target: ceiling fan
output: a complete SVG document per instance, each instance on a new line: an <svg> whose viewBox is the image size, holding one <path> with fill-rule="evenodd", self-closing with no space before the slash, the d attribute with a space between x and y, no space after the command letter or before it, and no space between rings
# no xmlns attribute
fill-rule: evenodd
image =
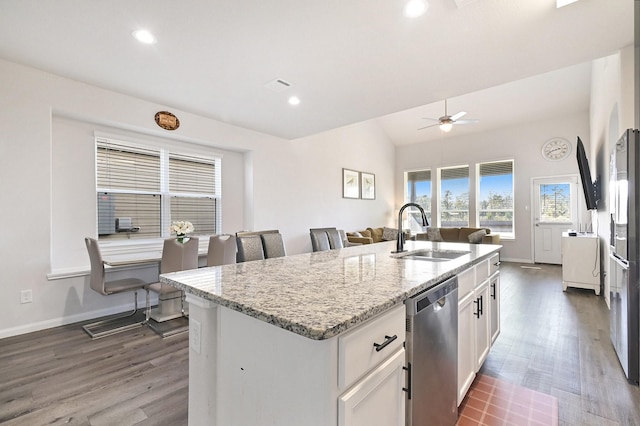
<svg viewBox="0 0 640 426"><path fill-rule="evenodd" d="M433 118L424 118L422 119L437 121L437 123L433 124L423 127L416 129L420 130L436 126L439 126L443 132L449 132L452 128L454 124L469 124L476 123L480 120L474 119L470 119L460 120L460 118L467 114L465 111L461 111L453 115L448 115L447 110L447 101L445 98L445 111L444 115L437 119Z"/></svg>

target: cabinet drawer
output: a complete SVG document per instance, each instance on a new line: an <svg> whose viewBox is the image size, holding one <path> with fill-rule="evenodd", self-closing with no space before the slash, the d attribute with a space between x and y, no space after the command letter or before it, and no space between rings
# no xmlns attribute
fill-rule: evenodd
<svg viewBox="0 0 640 426"><path fill-rule="evenodd" d="M459 273L458 274L458 296L459 300L465 297L468 293L472 292L475 286L476 279L475 278L475 267L471 267Z"/></svg>
<svg viewBox="0 0 640 426"><path fill-rule="evenodd" d="M340 389L344 389L382 362L388 357L402 347L405 340L406 316L406 310L404 304L402 304L346 334L338 338L338 383ZM394 336L397 337L378 352L374 344L383 344Z"/></svg>
<svg viewBox="0 0 640 426"><path fill-rule="evenodd" d="M500 253L496 253L489 258L489 276L491 276L496 272L499 270L500 261L499 254Z"/></svg>
<svg viewBox="0 0 640 426"><path fill-rule="evenodd" d="M476 283L480 284L481 283L486 280L489 276L489 259L487 259L475 265L476 273Z"/></svg>

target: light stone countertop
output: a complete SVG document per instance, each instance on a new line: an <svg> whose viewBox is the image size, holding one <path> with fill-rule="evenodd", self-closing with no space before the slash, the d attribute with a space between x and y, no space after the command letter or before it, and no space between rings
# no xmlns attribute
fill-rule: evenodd
<svg viewBox="0 0 640 426"><path fill-rule="evenodd" d="M469 251L470 253L453 260L442 262L398 259L391 251L395 249L395 241L391 241L320 252L307 253L277 258L163 274L159 280L201 298L245 314L314 340L328 339L381 313L499 251L501 245L448 243L434 243L426 241L407 241L404 248L409 251L433 248L448 251Z"/></svg>

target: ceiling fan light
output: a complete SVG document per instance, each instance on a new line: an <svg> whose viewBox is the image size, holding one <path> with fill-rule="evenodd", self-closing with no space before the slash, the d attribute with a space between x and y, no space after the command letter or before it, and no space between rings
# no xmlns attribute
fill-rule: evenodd
<svg viewBox="0 0 640 426"><path fill-rule="evenodd" d="M448 122L444 122L446 123L441 123L439 127L444 132L448 132L452 130L453 124L454 123Z"/></svg>

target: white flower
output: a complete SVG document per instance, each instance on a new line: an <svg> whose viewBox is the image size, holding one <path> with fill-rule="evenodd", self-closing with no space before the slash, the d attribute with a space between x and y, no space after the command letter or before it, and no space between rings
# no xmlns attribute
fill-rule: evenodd
<svg viewBox="0 0 640 426"><path fill-rule="evenodd" d="M170 227L170 232L178 235L182 235L194 232L194 227L192 223L188 221L174 221Z"/></svg>

